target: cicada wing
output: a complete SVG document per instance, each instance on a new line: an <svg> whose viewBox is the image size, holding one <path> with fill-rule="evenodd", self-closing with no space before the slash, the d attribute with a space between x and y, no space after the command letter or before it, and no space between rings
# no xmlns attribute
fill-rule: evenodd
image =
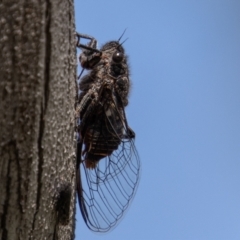
<svg viewBox="0 0 240 240"><path fill-rule="evenodd" d="M80 165L81 184L80 193L80 206L83 217L87 225L91 230L99 232L105 232L109 230L118 223L118 220L123 216L133 197L136 191L139 179L140 164L138 156L132 140L123 140L117 149L109 156L99 161L95 169L86 168L84 163Z"/></svg>
<svg viewBox="0 0 240 240"><path fill-rule="evenodd" d="M104 134L99 134L99 142L94 139L97 144L105 149L108 147L110 135L114 138L118 137L120 140L116 150L99 160L95 168L87 168L84 160L84 156L80 167L80 176L81 178L79 182L81 186L78 187L78 196L82 215L88 227L92 230L98 232L106 232L113 228L120 220L126 211L135 194L138 185L140 172L140 160L134 144L134 139L132 135L128 135L127 125L121 115L117 114L112 110L108 110L112 113L107 112L105 124L108 125L103 127L103 130L97 129ZM108 134L106 135L106 129L108 129ZM117 126L122 122L120 127ZM82 150L85 147L81 146ZM104 136L106 137L104 142Z"/></svg>

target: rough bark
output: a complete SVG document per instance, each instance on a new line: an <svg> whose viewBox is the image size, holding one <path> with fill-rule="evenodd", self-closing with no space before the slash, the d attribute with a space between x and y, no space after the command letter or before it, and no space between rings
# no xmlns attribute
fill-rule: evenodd
<svg viewBox="0 0 240 240"><path fill-rule="evenodd" d="M72 239L74 235L75 193L74 122L74 106L76 69L73 0L27 0L23 1L11 0L1 0L0 5L0 239L7 239L11 240L20 239Z"/></svg>

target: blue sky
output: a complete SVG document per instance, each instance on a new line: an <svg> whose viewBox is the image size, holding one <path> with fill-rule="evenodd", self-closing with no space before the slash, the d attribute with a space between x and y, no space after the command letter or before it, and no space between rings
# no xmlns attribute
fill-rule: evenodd
<svg viewBox="0 0 240 240"><path fill-rule="evenodd" d="M126 110L129 124L136 133L136 145L141 159L142 167L141 179L136 196L124 218L114 230L106 234L94 234L86 227L78 210L76 218L76 239L133 240L235 240L240 240L240 0L203 0L199 1L161 0L135 1L89 0L87 1L75 1L76 28L78 32L94 36L98 41L99 46L110 40L117 40L125 28L127 28L124 38L129 38L124 44L130 62L132 86L129 105Z"/></svg>

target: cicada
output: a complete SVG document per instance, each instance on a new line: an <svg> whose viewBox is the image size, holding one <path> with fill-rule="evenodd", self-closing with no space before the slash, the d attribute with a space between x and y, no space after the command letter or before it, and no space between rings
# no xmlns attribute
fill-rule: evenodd
<svg viewBox="0 0 240 240"><path fill-rule="evenodd" d="M127 60L124 49L120 41L121 37L116 41L110 41L105 44L98 50L96 39L88 35L77 33L77 47L82 50L79 60L83 70L85 69L89 70L87 74L81 77L79 85L79 92L76 105L77 130L77 191L81 213L85 222L89 229L98 232L105 232L110 230L117 224L124 214L135 194L138 185L140 172L140 160L134 143L135 135L134 131L129 127L125 112L125 108L128 104L128 98L130 86L129 70ZM80 39L86 39L90 41L86 44L81 44Z"/></svg>

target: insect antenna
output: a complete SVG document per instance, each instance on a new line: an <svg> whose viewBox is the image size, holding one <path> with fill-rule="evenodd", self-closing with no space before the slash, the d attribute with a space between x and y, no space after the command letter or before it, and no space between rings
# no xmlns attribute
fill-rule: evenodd
<svg viewBox="0 0 240 240"><path fill-rule="evenodd" d="M124 42L125 43L128 39L127 37L121 44L118 45L121 46L122 46Z"/></svg>
<svg viewBox="0 0 240 240"><path fill-rule="evenodd" d="M118 38L118 42L119 42L125 33L127 29L127 27L123 32L119 39Z"/></svg>

